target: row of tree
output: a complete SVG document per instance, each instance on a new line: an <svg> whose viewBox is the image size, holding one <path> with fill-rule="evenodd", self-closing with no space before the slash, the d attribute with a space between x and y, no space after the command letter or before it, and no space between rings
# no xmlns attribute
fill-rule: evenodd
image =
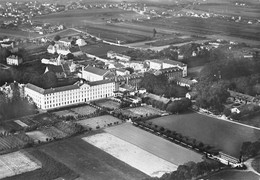
<svg viewBox="0 0 260 180"><path fill-rule="evenodd" d="M206 175L215 171L217 171L224 167L224 165L219 162L218 162L211 160L205 160L203 161L198 163L192 162L192 161L179 166L178 166L177 170L171 173L167 173L165 174L160 178L147 178L144 180L189 180L198 178Z"/></svg>

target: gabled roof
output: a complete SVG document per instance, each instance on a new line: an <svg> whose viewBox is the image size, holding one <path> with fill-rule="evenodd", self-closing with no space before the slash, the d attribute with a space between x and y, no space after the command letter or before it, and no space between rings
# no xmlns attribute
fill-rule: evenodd
<svg viewBox="0 0 260 180"><path fill-rule="evenodd" d="M113 81L106 79L105 80L95 81L87 82L87 84L91 85L89 86L94 86L104 84L113 83Z"/></svg>
<svg viewBox="0 0 260 180"><path fill-rule="evenodd" d="M164 59L163 61L162 59L162 62L168 64L181 66L182 67L187 65L179 61L171 60Z"/></svg>
<svg viewBox="0 0 260 180"><path fill-rule="evenodd" d="M146 96L152 99L156 99L155 100L165 103L163 104L168 104L171 100L167 98L163 97L153 94L149 93L151 94L149 94Z"/></svg>
<svg viewBox="0 0 260 180"><path fill-rule="evenodd" d="M109 71L102 69L90 66L88 66L84 68L84 72L85 71L95 74L102 76L104 76L108 71L109 73Z"/></svg>

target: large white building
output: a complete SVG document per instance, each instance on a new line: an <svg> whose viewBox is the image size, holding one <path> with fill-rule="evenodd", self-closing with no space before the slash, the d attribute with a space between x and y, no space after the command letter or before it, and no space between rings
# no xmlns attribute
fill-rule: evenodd
<svg viewBox="0 0 260 180"><path fill-rule="evenodd" d="M97 81L104 80L106 76L107 75L111 72L108 70L106 70L90 66L86 66L88 67L82 67L82 77L80 77L88 81Z"/></svg>
<svg viewBox="0 0 260 180"><path fill-rule="evenodd" d="M149 68L151 69L158 70L170 68L177 67L181 69L182 69L183 73L183 77L186 77L187 75L187 65L181 62L172 60L160 60L156 59L154 60L150 60L146 61L149 63Z"/></svg>
<svg viewBox="0 0 260 180"><path fill-rule="evenodd" d="M87 82L82 80L72 85L55 88L45 89L41 88L29 83L25 85L24 92L25 96L31 99L35 103L37 107L41 109L46 110L77 104L83 103L91 101L98 99L110 97L114 96L115 86L115 82L108 80L104 80L92 82Z"/></svg>

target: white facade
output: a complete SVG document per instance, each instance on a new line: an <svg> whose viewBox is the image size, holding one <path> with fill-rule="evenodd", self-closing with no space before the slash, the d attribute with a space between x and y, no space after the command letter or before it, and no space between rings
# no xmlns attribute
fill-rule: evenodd
<svg viewBox="0 0 260 180"><path fill-rule="evenodd" d="M161 62L157 60L158 61L153 60L155 61L150 61L149 65L150 67L150 69L158 70L162 69L162 63Z"/></svg>
<svg viewBox="0 0 260 180"><path fill-rule="evenodd" d="M56 44L53 46L54 45L49 45L49 47L47 49L48 53L54 54L56 53L64 55L66 55L72 52L70 51L69 47L64 46Z"/></svg>
<svg viewBox="0 0 260 180"><path fill-rule="evenodd" d="M51 109L58 108L75 104L78 104L91 101L98 99L109 97L113 97L114 96L115 86L115 82L105 80L103 81L97 81L92 83L80 82L77 83L73 85L57 88L47 89L43 89L34 85L30 84L26 84L24 91L26 97L30 97L36 105L39 108L45 110Z"/></svg>
<svg viewBox="0 0 260 180"><path fill-rule="evenodd" d="M77 39L79 40L76 40L76 44L79 46L84 46L88 44L84 41L86 40L81 39Z"/></svg>
<svg viewBox="0 0 260 180"><path fill-rule="evenodd" d="M122 61L130 61L131 57L121 54L113 52L114 51L108 51L107 53L107 57L111 59L116 59Z"/></svg>
<svg viewBox="0 0 260 180"><path fill-rule="evenodd" d="M22 63L22 59L17 56L12 55L12 56L7 57L6 60L8 65L13 65L17 66Z"/></svg>
<svg viewBox="0 0 260 180"><path fill-rule="evenodd" d="M86 66L88 67L83 68L85 67L82 67L82 77L80 77L88 81L97 81L104 80L105 76L108 72L108 71L101 69L90 66Z"/></svg>
<svg viewBox="0 0 260 180"><path fill-rule="evenodd" d="M43 58L41 61L41 63L45 64L49 64L53 65L58 66L62 64L62 62L64 62L61 58L59 54L59 57L56 59L47 59Z"/></svg>

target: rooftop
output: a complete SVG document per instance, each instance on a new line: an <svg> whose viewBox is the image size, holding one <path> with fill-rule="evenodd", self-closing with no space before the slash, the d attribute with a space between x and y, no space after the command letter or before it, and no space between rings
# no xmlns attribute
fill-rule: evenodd
<svg viewBox="0 0 260 180"><path fill-rule="evenodd" d="M88 66L84 68L84 72L85 71L95 74L102 76L103 76L109 71L102 69L91 66Z"/></svg>
<svg viewBox="0 0 260 180"><path fill-rule="evenodd" d="M102 84L112 83L114 82L108 79L104 79L106 80L95 81L89 82L86 83L89 84L91 86L101 85Z"/></svg>

